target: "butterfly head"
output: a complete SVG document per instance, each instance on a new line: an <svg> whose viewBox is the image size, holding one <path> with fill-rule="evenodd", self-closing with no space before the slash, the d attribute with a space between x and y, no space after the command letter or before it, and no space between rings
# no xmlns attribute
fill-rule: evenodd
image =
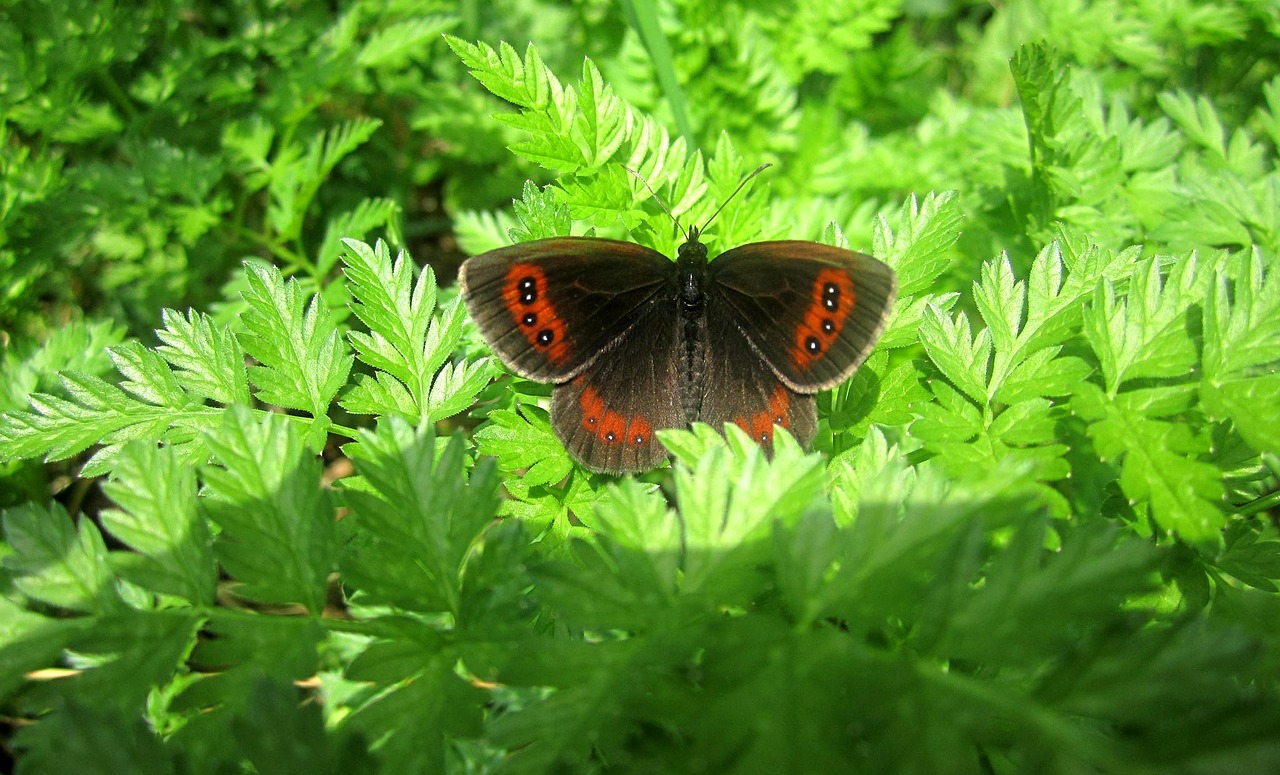
<svg viewBox="0 0 1280 775"><path fill-rule="evenodd" d="M686 238L684 242L678 249L678 258L681 263L687 263L692 261L705 262L708 254L707 246L701 242L702 229L693 226L686 233Z"/></svg>
<svg viewBox="0 0 1280 775"><path fill-rule="evenodd" d="M707 249L700 239L701 235L727 204L735 198L751 180L772 165L765 162L743 178L734 190L720 205L701 227L696 226L684 229L677 218L656 193L645 178L637 171L629 167L624 167L639 179L654 198L671 219L677 230L685 232L685 242L678 248L678 258L683 273L687 274L695 262L701 264L707 260Z"/></svg>

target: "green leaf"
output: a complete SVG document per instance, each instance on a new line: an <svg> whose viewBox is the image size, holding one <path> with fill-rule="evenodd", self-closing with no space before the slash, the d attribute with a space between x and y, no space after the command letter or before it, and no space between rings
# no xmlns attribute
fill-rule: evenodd
<svg viewBox="0 0 1280 775"><path fill-rule="evenodd" d="M173 413L167 409L134 402L120 389L98 378L83 374L67 373L61 377L70 400L44 394L31 395L31 410L6 413L0 423L0 454L6 459L32 458L42 456L49 460L59 460L80 452L96 443L118 443L140 436L159 436L173 418Z"/></svg>
<svg viewBox="0 0 1280 775"><path fill-rule="evenodd" d="M585 161L588 168L598 167L609 161L625 140L630 131L630 112L604 81L599 71L590 60L584 60L582 78L576 90L578 112L573 125L573 134L585 152Z"/></svg>
<svg viewBox="0 0 1280 775"><path fill-rule="evenodd" d="M559 83L543 66L534 46L527 46L525 60L521 60L514 48L503 41L497 51L483 43L472 44L446 34L446 41L472 73L488 90L497 96L521 107L544 109L558 103L564 92Z"/></svg>
<svg viewBox="0 0 1280 775"><path fill-rule="evenodd" d="M575 465L551 429L549 421L540 413L534 413L526 409L521 413L505 410L494 411L489 414L487 423L476 431L477 455L497 457L498 467L505 472L526 469L522 477L523 485L527 487L556 483L568 475Z"/></svg>
<svg viewBox="0 0 1280 775"><path fill-rule="evenodd" d="M1094 367L1079 357L1071 356L1058 356L1063 348L1055 346L1035 352L1015 367L1001 383L995 394L995 398L1004 404L1014 404L1032 397L1062 396L1071 393L1077 383L1084 380L1094 372Z"/></svg>
<svg viewBox="0 0 1280 775"><path fill-rule="evenodd" d="M992 348L992 339L988 329L982 329L975 334L971 333L969 317L961 312L953 318L934 305L928 305L920 331L920 339L933 362L952 383L977 403L985 404L988 399L987 392L988 372Z"/></svg>
<svg viewBox="0 0 1280 775"><path fill-rule="evenodd" d="M161 775L180 772L174 754L166 750L161 741L141 718L108 708L93 707L73 697L62 701L39 723L25 727L14 739L14 746L22 752L22 767L31 772L54 772L71 770L82 773L145 772Z"/></svg>
<svg viewBox="0 0 1280 775"><path fill-rule="evenodd" d="M172 309L162 311L164 327L155 332L162 343L156 350L176 371L180 383L190 392L225 405L236 403L248 405L251 399L244 362L244 353L234 335L226 328L217 326L207 315L189 309L185 317Z"/></svg>
<svg viewBox="0 0 1280 775"><path fill-rule="evenodd" d="M258 415L236 406L227 412L217 433L207 434L206 441L218 464L201 467L206 497L201 500L202 511L221 528L214 550L229 574L242 585L236 591L245 597L269 603L301 603L311 614L319 614L324 604L327 578L333 568L335 556L334 513L328 494L320 487L320 462L306 450L294 420L275 414Z"/></svg>
<svg viewBox="0 0 1280 775"><path fill-rule="evenodd" d="M396 218L401 215L401 207L398 201L387 198L367 198L360 201L358 205L352 209L338 214L327 223L324 237L320 244L316 261L317 273L323 275L330 271L342 252L343 245L341 241L349 235L365 235L380 227L388 227L392 234L390 238L393 242L404 242L395 237Z"/></svg>
<svg viewBox="0 0 1280 775"><path fill-rule="evenodd" d="M357 64L362 67L395 69L403 67L416 60L424 58L424 53L430 50L430 44L437 41L441 35L457 25L458 18L440 15L418 17L387 25L370 36L361 49L357 57Z"/></svg>
<svg viewBox="0 0 1280 775"><path fill-rule="evenodd" d="M19 592L48 605L83 613L103 614L119 611L124 607L107 561L107 550L100 533L92 520L82 519L76 526L61 504L54 503L49 511L32 503L4 511L2 520L6 541L13 552L3 557L3 567L14 575L14 584Z"/></svg>
<svg viewBox="0 0 1280 775"><path fill-rule="evenodd" d="M996 660L1011 665L1036 665L1045 653L1061 652L1105 634L1107 627L1118 625L1123 615L1122 605L1127 597L1149 587L1156 558L1149 544L1139 540L1118 541L1115 527L1099 524L1071 533L1058 551L1045 551L1046 521L1038 518L1018 527L1008 549L1000 553L983 575L985 583L953 600L945 627L932 649L949 657L984 662Z"/></svg>
<svg viewBox="0 0 1280 775"><path fill-rule="evenodd" d="M375 760L366 742L344 730L327 732L320 707L316 703L300 702L299 691L291 685L272 681L260 680L255 683L247 699L247 712L232 721L232 729L237 746L254 769L260 772L288 773L298 775L305 773L370 771L375 768Z"/></svg>
<svg viewBox="0 0 1280 775"><path fill-rule="evenodd" d="M115 707L127 712L138 713L143 711L153 690L173 680L176 674L184 671L184 662L196 642L204 617L193 609L131 611L99 617L69 645L79 670L64 680L49 682L35 682L27 687L27 695L32 707L56 705L58 696L88 702L99 707Z"/></svg>
<svg viewBox="0 0 1280 775"><path fill-rule="evenodd" d="M462 331L464 309L459 299L447 307L440 318L433 321L437 292L434 274L428 267L413 281L413 265L403 253L392 263L386 243L379 241L374 248L355 240L346 240L346 271L354 313L369 329L369 333L354 331L347 333L360 360L377 370L373 377L362 375L341 402L348 411L384 415L398 415L415 423L435 421L456 414L470 406L489 379L489 365L482 363L441 365L457 348Z"/></svg>
<svg viewBox="0 0 1280 775"><path fill-rule="evenodd" d="M572 184L567 184L570 190L563 196L558 197L549 189L540 189L531 181L526 181L522 191L522 197L514 202L514 212L521 226L511 229L510 237L517 242L569 235L572 227L572 205L563 200L572 198Z"/></svg>
<svg viewBox="0 0 1280 775"><path fill-rule="evenodd" d="M3 377L0 387L0 410L9 411L25 409L33 393L53 393L59 390L58 373L63 372L79 372L97 376L105 375L110 367L107 348L120 343L124 335L123 329L107 321L73 321L49 332L48 338L37 346L25 347L21 340L13 339L2 354L0 373Z"/></svg>
<svg viewBox="0 0 1280 775"><path fill-rule="evenodd" d="M304 312L301 288L295 280L284 281L278 270L250 263L248 275L249 285L243 296L249 308L241 319L247 332L240 338L246 351L261 364L250 369L250 378L258 388L260 400L283 407L307 411L317 420L326 420L329 404L345 382L353 361L344 346L328 311L318 296L311 299Z"/></svg>
<svg viewBox="0 0 1280 775"><path fill-rule="evenodd" d="M930 384L930 389L936 400L932 402L919 404L915 409L918 418L911 424L911 432L914 437L927 444L941 444L970 441L984 431L982 412L977 405L944 381L935 381Z"/></svg>
<svg viewBox="0 0 1280 775"><path fill-rule="evenodd" d="M208 526L197 511L195 472L182 462L171 447L159 448L136 440L124 447L118 457L113 479L104 484L104 492L121 508L104 510L100 518L105 530L134 550L130 552L113 552L109 557L119 573L132 582L159 593L178 596L198 605L213 603L217 576Z"/></svg>
<svg viewBox="0 0 1280 775"><path fill-rule="evenodd" d="M1212 417L1219 419L1231 419L1241 436L1256 450L1275 454L1280 453L1280 374L1271 374L1263 376L1202 385L1202 398L1206 412Z"/></svg>
<svg viewBox="0 0 1280 775"><path fill-rule="evenodd" d="M284 240L296 239L301 233L305 216L323 181L341 160L367 141L382 124L380 120L368 117L362 117L342 123L329 130L315 133L304 151L296 144L283 145L272 165L269 190L271 196L268 217L277 234Z"/></svg>
<svg viewBox="0 0 1280 775"><path fill-rule="evenodd" d="M1058 219L1098 229L1106 228L1124 235L1124 223L1108 223L1104 213L1124 189L1124 175L1119 143L1105 133L1099 110L1094 109L1093 86L1082 71L1068 69L1058 51L1042 42L1021 45L1010 63L1028 131L1031 155L1031 192L1027 202L1019 204L1031 234L1037 237L1046 235Z"/></svg>
<svg viewBox="0 0 1280 775"><path fill-rule="evenodd" d="M882 217L877 220L874 244L874 254L894 268L898 275L900 297L914 297L930 287L948 267L952 258L950 250L958 240L963 214L955 191L945 191L941 193L930 192L921 203L914 195L905 200L896 216L896 230L889 219Z"/></svg>
<svg viewBox="0 0 1280 775"><path fill-rule="evenodd" d="M907 424L914 418L913 407L929 399L929 393L921 381L921 367L919 363L905 360L892 362L883 350L877 350L855 373L851 379L833 389L830 395L830 408L826 412L828 422L834 434L851 438L863 436L872 425L899 426ZM840 450L844 441L838 437L833 445L836 450Z"/></svg>
<svg viewBox="0 0 1280 775"><path fill-rule="evenodd" d="M660 431L663 444L673 438L670 448L682 465L676 469L675 488L685 531L686 558L684 568L684 589L693 591L714 585L732 586L732 580L754 552L750 544L767 540L774 521L793 522L821 492L823 480L820 458L806 455L786 433L776 433L773 460L736 425L727 426L724 439L707 426L697 425L694 433L710 444L694 458L685 453L687 446L676 442L689 431Z"/></svg>
<svg viewBox="0 0 1280 775"><path fill-rule="evenodd" d="M681 525L654 489L627 479L617 490L612 489L597 502L598 521L604 530L591 533L587 539L569 541L572 562L544 562L535 567L532 574L541 601L557 613L557 617L568 626L618 630L639 634L658 628L677 600L681 559ZM637 535L640 526L654 529L654 535ZM637 546L637 539L649 545L648 551Z"/></svg>
<svg viewBox="0 0 1280 775"><path fill-rule="evenodd" d="M360 552L344 560L343 568L353 584L372 599L418 611L445 611L458 615L464 561L498 510L496 473L490 464L476 468L469 480L464 471L466 457L460 438L455 437L440 455L432 433L416 433L402 421L392 417L380 423L376 433L362 432L359 442L344 447L364 481L346 491L346 499L353 512L347 517L366 543Z"/></svg>
<svg viewBox="0 0 1280 775"><path fill-rule="evenodd" d="M1085 332L1100 362L1108 391L1113 397L1122 384L1129 379L1184 377L1190 374L1197 361L1197 349L1188 331L1187 315L1190 307L1203 292L1207 273L1200 270L1195 254L1187 258L1174 262L1168 277L1162 277L1158 260L1144 261L1134 269L1127 298L1120 298L1114 284L1104 279L1095 291L1092 306L1085 312Z"/></svg>
<svg viewBox="0 0 1280 775"><path fill-rule="evenodd" d="M362 693L348 717L343 719L342 726L362 733L367 740L378 739L376 750L381 767L396 772L447 772L446 759L454 753L459 738L476 739L482 734L482 712L489 694L462 680L457 671L456 653L425 637L408 636L376 643L354 658L347 673L347 678L376 686L377 692Z"/></svg>
<svg viewBox="0 0 1280 775"><path fill-rule="evenodd" d="M993 333L994 351L990 389L995 394L1005 387L1005 383L1026 360L1042 352L1042 348L1058 345L1079 330L1083 302L1096 285L1099 277L1119 275L1115 267L1128 267L1137 251L1128 251L1117 256L1101 251L1096 245L1087 245L1081 254L1074 251L1069 239L1049 243L1033 260L1028 283L1016 280L1007 257L999 263L989 262L983 265L981 281L975 286L975 303ZM1041 369L1049 361L1041 360Z"/></svg>
<svg viewBox="0 0 1280 775"><path fill-rule="evenodd" d="M86 616L73 619L50 617L27 610L12 596L0 598L0 695L8 697L29 680L27 675L33 671L57 664L68 644L84 630L92 627L92 620Z"/></svg>
<svg viewBox="0 0 1280 775"><path fill-rule="evenodd" d="M1209 542L1216 538L1225 521L1222 505L1223 487L1221 475L1216 467L1198 458L1209 450L1209 441L1188 425L1151 419L1139 411L1110 400L1095 387L1084 382L1072 400L1073 408L1090 421L1088 431L1102 459L1120 466L1120 486L1132 502L1148 503L1155 522L1162 528L1192 542Z"/></svg>
<svg viewBox="0 0 1280 775"><path fill-rule="evenodd" d="M1203 366L1205 379L1218 384L1261 367L1275 366L1280 360L1280 273L1273 268L1268 272L1256 247L1215 272L1205 299Z"/></svg>

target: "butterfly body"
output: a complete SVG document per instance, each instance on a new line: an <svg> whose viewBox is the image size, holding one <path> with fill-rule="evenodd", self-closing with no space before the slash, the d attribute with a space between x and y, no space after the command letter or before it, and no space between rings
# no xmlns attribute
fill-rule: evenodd
<svg viewBox="0 0 1280 775"><path fill-rule="evenodd" d="M554 384L551 409L552 425L570 453L589 469L614 473L636 472L657 466L668 454L653 432L701 421L719 427L734 422L767 447L772 444L774 425L785 427L806 445L818 428L813 394L842 382L861 364L878 338L897 290L893 270L869 256L811 242L791 241L750 243L711 260L697 230L692 230L674 262L657 252L632 243L592 238L550 238L494 250L466 261L459 276L467 307L498 358L521 377Z"/></svg>

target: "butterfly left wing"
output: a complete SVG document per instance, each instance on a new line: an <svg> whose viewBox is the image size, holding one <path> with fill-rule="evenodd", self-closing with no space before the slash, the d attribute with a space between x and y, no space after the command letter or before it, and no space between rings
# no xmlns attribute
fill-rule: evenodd
<svg viewBox="0 0 1280 775"><path fill-rule="evenodd" d="M632 243L596 238L564 237L536 240L493 250L466 260L459 273L460 289L469 311L492 350L508 368L526 378L541 382L564 382L577 375L630 330L633 325L676 287L675 263L654 250Z"/></svg>
<svg viewBox="0 0 1280 775"><path fill-rule="evenodd" d="M679 321L673 313L676 300L672 297L669 305L652 305L602 357L596 360L570 381L556 386L552 394L551 420L556 433L572 456L590 470L614 474L633 473L652 469L667 457L667 451L654 435L655 430L687 426L680 391Z"/></svg>
<svg viewBox="0 0 1280 775"><path fill-rule="evenodd" d="M734 323L752 347L791 391L807 394L829 389L846 380L870 353L882 332L896 295L897 285L893 270L873 257L813 242L799 241L754 242L728 251L709 263L709 297L719 297L728 308Z"/></svg>

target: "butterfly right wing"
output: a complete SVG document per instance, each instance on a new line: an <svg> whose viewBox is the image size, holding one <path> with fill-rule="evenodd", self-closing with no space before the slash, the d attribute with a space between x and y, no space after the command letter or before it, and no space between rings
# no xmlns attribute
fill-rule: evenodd
<svg viewBox="0 0 1280 775"><path fill-rule="evenodd" d="M617 343L676 286L676 264L654 250L633 243L586 237L562 237L532 241L490 251L465 261L459 273L460 289L470 314L497 357L518 375L540 382L565 382L576 376Z"/></svg>
<svg viewBox="0 0 1280 775"><path fill-rule="evenodd" d="M551 420L556 433L572 456L590 470L615 474L632 473L653 469L669 454L653 433L659 429L687 427L681 395L679 328L674 294L667 304L656 305L637 319L625 335L608 348L606 357L598 358L567 383L557 385L552 394Z"/></svg>
<svg viewBox="0 0 1280 775"><path fill-rule="evenodd" d="M752 347L747 335L739 328L729 303L721 296L710 293L706 306L707 342L704 390L700 406L700 420L718 429L734 423L767 450L772 451L775 425L786 428L802 446L808 447L817 431L816 401L813 395L797 392L780 379L770 366Z"/></svg>

